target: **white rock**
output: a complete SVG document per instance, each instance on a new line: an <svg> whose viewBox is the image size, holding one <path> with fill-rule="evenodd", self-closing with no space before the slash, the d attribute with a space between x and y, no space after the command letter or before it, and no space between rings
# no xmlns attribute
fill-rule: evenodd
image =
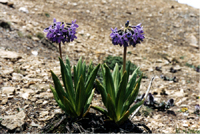
<svg viewBox="0 0 200 134"><path fill-rule="evenodd" d="M26 13L29 13L28 9L25 7L21 7L20 6L19 11Z"/></svg>
<svg viewBox="0 0 200 134"><path fill-rule="evenodd" d="M15 87L2 87L2 94L4 94L9 95L14 93L15 89Z"/></svg>
<svg viewBox="0 0 200 134"><path fill-rule="evenodd" d="M4 75L8 75L14 72L14 69L10 68L5 69L7 70L2 70L2 74Z"/></svg>
<svg viewBox="0 0 200 134"><path fill-rule="evenodd" d="M22 93L21 96L22 98L27 99L28 99L29 95L29 93Z"/></svg>
<svg viewBox="0 0 200 134"><path fill-rule="evenodd" d="M10 59L12 61L16 61L21 58L23 57L18 53L10 51L5 51L1 49L0 50L0 54L1 52L0 57L7 59Z"/></svg>
<svg viewBox="0 0 200 134"><path fill-rule="evenodd" d="M42 128L42 126L38 124L36 124L33 120L30 125L34 127Z"/></svg>
<svg viewBox="0 0 200 134"><path fill-rule="evenodd" d="M38 51L31 51L32 54L36 56L38 55Z"/></svg>
<svg viewBox="0 0 200 134"><path fill-rule="evenodd" d="M18 73L13 73L12 76L12 80L14 81L18 81L22 80L23 76L22 74Z"/></svg>
<svg viewBox="0 0 200 134"><path fill-rule="evenodd" d="M47 111L41 111L40 114L40 118L42 118L47 115L48 115L49 112Z"/></svg>
<svg viewBox="0 0 200 134"><path fill-rule="evenodd" d="M26 114L23 112L25 111L21 111L15 115L12 115L1 117L0 118L2 118L2 120L1 125L2 125L11 130L16 129L14 128L20 127L25 123L24 118L25 120Z"/></svg>
<svg viewBox="0 0 200 134"><path fill-rule="evenodd" d="M0 0L0 4L1 3L5 4L8 3L8 0Z"/></svg>

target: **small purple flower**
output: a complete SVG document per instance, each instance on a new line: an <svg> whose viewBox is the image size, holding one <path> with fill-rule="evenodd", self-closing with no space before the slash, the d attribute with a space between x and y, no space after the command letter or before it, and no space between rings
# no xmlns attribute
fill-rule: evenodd
<svg viewBox="0 0 200 134"><path fill-rule="evenodd" d="M148 101L150 105L153 105L154 103L154 98L152 94L150 93L149 92L147 99L147 103Z"/></svg>
<svg viewBox="0 0 200 134"><path fill-rule="evenodd" d="M195 107L195 112L198 113L200 112L200 108L199 104L196 104Z"/></svg>
<svg viewBox="0 0 200 134"><path fill-rule="evenodd" d="M145 37L144 36L143 28L141 27L141 23L136 26L129 26L129 22L128 20L125 24L125 28L118 30L116 29L118 28L112 29L111 27L112 33L110 35L111 39L112 37L112 42L114 45L118 45L126 47L129 45L132 45L133 47L137 46L135 45L142 42Z"/></svg>
<svg viewBox="0 0 200 134"><path fill-rule="evenodd" d="M80 27L76 24L76 20L72 21L72 23L66 23L66 28L64 22L57 22L55 18L54 17L53 23L54 24L49 27L44 29L44 32L47 32L47 36L46 36L50 41L58 43L64 42L63 43L67 42L71 42L72 41L76 38L77 38L75 34L76 34L76 28Z"/></svg>
<svg viewBox="0 0 200 134"><path fill-rule="evenodd" d="M173 106L174 104L174 99L169 99L167 102L168 107L169 106Z"/></svg>

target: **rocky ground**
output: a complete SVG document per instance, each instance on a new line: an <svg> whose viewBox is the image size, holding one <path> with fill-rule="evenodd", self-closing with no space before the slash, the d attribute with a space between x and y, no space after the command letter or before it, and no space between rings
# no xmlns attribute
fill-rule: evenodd
<svg viewBox="0 0 200 134"><path fill-rule="evenodd" d="M200 65L199 40L199 10L186 5L180 4L175 1L165 0L142 0L138 1L134 0L67 0L0 0L0 8L1 12L0 17L0 74L0 132L39 132L49 119L53 118L55 114L62 113L53 98L49 85L53 84L50 73L50 69L60 76L60 71L58 59L59 55L57 45L49 42L44 38L40 39L43 29L49 26L55 17L59 21L70 22L76 19L79 26L77 35L78 39L71 43L62 46L63 50L63 56L68 55L72 65L76 64L78 59L82 56L88 64L92 58L95 64L102 62L105 57L109 55L116 56L122 56L122 48L118 46L113 46L110 40L109 35L111 32L110 28L123 26L126 21L130 20L131 24L135 25L139 23L143 25L146 37L143 43L136 46L136 48L128 47L127 59L139 66L148 78L142 80L140 94L145 93L152 76L156 78L154 81L150 92L154 94L155 99L159 102L166 101L172 97L175 101L175 106L166 111L149 110L147 115L143 114L132 119L133 122L140 122L146 125L155 133L169 133L180 132L183 130L200 130L200 116L194 113L196 104L200 104L199 99L199 78L200 74L197 66ZM93 105L101 105L100 95L95 93ZM176 82L164 80L161 75L172 80L176 76ZM143 106L141 113L146 109ZM6 29L5 24L8 24Z"/></svg>

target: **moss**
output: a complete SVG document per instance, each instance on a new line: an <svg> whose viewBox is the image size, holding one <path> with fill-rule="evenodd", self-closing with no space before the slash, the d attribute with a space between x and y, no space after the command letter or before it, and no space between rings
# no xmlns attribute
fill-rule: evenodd
<svg viewBox="0 0 200 134"><path fill-rule="evenodd" d="M48 19L50 16L50 14L46 12L45 15Z"/></svg>
<svg viewBox="0 0 200 134"><path fill-rule="evenodd" d="M40 39L43 39L45 37L43 33L39 32L35 35Z"/></svg>
<svg viewBox="0 0 200 134"><path fill-rule="evenodd" d="M29 34L25 36L28 37L26 38L32 39L32 35Z"/></svg>
<svg viewBox="0 0 200 134"><path fill-rule="evenodd" d="M107 57L106 58L103 62L104 63L106 63L111 70L113 70L115 66L116 63L118 63L119 67L119 69L121 69L123 65L123 61L122 57L116 56L110 56L110 55ZM134 64L129 61L128 60L126 63L127 66L128 62L130 62L131 63L130 68L130 74L128 75L131 75L137 67L138 66ZM138 72L138 75L141 75L142 73L138 68L137 74Z"/></svg>
<svg viewBox="0 0 200 134"><path fill-rule="evenodd" d="M17 32L19 37L23 37L23 33L20 31Z"/></svg>

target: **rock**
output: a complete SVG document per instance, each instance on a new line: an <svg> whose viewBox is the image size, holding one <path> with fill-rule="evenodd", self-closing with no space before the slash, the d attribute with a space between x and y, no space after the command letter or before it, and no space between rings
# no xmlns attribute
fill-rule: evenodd
<svg viewBox="0 0 200 134"><path fill-rule="evenodd" d="M194 48L199 48L198 42L196 37L192 34L187 35L189 34L185 34L186 40L189 44L191 46L196 47Z"/></svg>
<svg viewBox="0 0 200 134"><path fill-rule="evenodd" d="M38 54L38 51L31 51L31 53L35 56L39 55Z"/></svg>
<svg viewBox="0 0 200 134"><path fill-rule="evenodd" d="M25 121L24 120L26 116L27 115L23 112L25 111L21 111L15 115L12 115L1 117L0 118L2 118L2 120L1 125L9 129L10 130L12 130L18 127L22 127L23 124L24 126Z"/></svg>
<svg viewBox="0 0 200 134"><path fill-rule="evenodd" d="M11 94L14 94L15 88L16 87L2 87L1 91L2 89L2 94L6 94L7 96Z"/></svg>
<svg viewBox="0 0 200 134"><path fill-rule="evenodd" d="M33 120L30 125L34 127L42 128L42 126L38 124L36 124Z"/></svg>
<svg viewBox="0 0 200 134"><path fill-rule="evenodd" d="M103 5L108 3L107 2L106 0L102 0L101 2Z"/></svg>
<svg viewBox="0 0 200 134"><path fill-rule="evenodd" d="M3 105L7 103L8 99L6 98L5 98L1 100L1 104Z"/></svg>
<svg viewBox="0 0 200 134"><path fill-rule="evenodd" d="M14 69L10 68L8 68L5 70L0 71L2 72L2 75L8 75L14 72Z"/></svg>
<svg viewBox="0 0 200 134"><path fill-rule="evenodd" d="M19 73L13 73L12 76L12 80L15 81L21 81L23 77L23 75Z"/></svg>
<svg viewBox="0 0 200 134"><path fill-rule="evenodd" d="M27 99L28 99L29 95L29 93L22 93L21 96L22 98Z"/></svg>
<svg viewBox="0 0 200 134"><path fill-rule="evenodd" d="M4 4L8 3L8 0L0 0L0 3Z"/></svg>
<svg viewBox="0 0 200 134"><path fill-rule="evenodd" d="M41 111L40 114L40 118L42 118L47 115L48 115L49 112L47 111Z"/></svg>
<svg viewBox="0 0 200 134"><path fill-rule="evenodd" d="M20 6L19 11L26 13L29 13L28 9L25 7L21 7Z"/></svg>
<svg viewBox="0 0 200 134"><path fill-rule="evenodd" d="M18 53L10 51L5 51L1 49L0 48L0 53L1 53L0 57L4 58L5 59L9 59L14 62L22 58L22 56Z"/></svg>
<svg viewBox="0 0 200 134"><path fill-rule="evenodd" d="M40 95L36 95L36 97L49 99L49 98L53 98L53 93L49 93L44 92L42 93L38 94Z"/></svg>

